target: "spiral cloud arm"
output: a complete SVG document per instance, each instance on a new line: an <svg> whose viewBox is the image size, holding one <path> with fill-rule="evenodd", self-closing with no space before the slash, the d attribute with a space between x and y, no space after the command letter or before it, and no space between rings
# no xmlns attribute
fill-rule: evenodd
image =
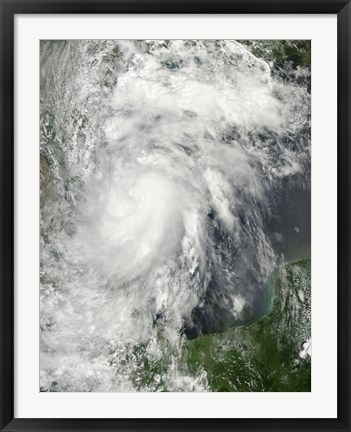
<svg viewBox="0 0 351 432"><path fill-rule="evenodd" d="M43 329L41 343L41 385L46 389L55 382L60 391L133 391L135 384L131 377L136 366L132 356L137 346L144 346L149 360L169 356L170 365L163 378L169 390L207 390L206 374L201 371L194 378L181 365L180 351L184 340L208 333L222 331L231 326L250 324L266 314L271 304L277 267L283 258L285 234L276 218L288 195L308 193L310 153L309 120L310 94L296 79L284 79L272 73L270 64L254 56L244 45L234 41L71 41L41 42L41 321ZM306 72L301 68L299 80L304 80Z"/></svg>

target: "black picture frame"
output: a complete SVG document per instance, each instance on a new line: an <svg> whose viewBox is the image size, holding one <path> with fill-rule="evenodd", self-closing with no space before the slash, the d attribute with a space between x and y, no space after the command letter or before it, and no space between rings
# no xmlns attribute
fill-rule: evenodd
<svg viewBox="0 0 351 432"><path fill-rule="evenodd" d="M350 431L350 367L350 251L350 201L349 197L351 180L350 172L351 100L351 1L337 0L203 0L162 0L105 0L101 1L89 0L81 1L59 0L0 0L1 26L1 44L0 69L1 73L0 118L1 141L0 148L1 173L0 177L1 229L0 270L1 280L0 299L1 303L0 320L0 430L5 431L132 431L173 431L218 430L255 431L265 430L290 431ZM337 419L245 419L241 418L229 419L44 419L14 418L14 233L14 54L14 18L16 14L59 14L157 13L183 13L194 14L243 13L337 14L337 80L338 114L337 123L338 157L337 223L338 259L337 273L338 279L337 310L338 315L337 388Z"/></svg>

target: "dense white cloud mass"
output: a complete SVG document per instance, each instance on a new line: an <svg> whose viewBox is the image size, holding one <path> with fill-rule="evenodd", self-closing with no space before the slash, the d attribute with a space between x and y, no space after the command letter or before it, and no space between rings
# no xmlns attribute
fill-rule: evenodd
<svg viewBox="0 0 351 432"><path fill-rule="evenodd" d="M304 85L297 85L297 78L307 74L301 67L288 80L272 75L270 65L254 56L242 44L233 41L58 41L42 43L41 50L41 148L41 387L55 391L133 391L137 386L135 371L138 367L136 348L141 348L151 364L161 357L169 357L169 367L161 377L169 391L207 390L206 374L201 370L195 377L188 372L180 355L185 335L194 336L202 332L220 331L230 325L252 322L266 312L271 300L274 275L281 252L274 244L285 234L274 228L274 218L284 194L309 185L310 155L309 126L310 97ZM157 380L148 390L157 389Z"/></svg>

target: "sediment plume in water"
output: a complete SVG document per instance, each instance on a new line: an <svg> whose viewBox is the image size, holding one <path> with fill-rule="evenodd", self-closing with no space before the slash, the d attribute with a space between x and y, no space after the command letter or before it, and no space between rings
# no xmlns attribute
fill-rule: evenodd
<svg viewBox="0 0 351 432"><path fill-rule="evenodd" d="M247 47L237 41L45 41L41 43L41 385L44 391L136 391L135 371L138 367L138 350L150 364L163 357L168 366L154 377L168 391L208 391L206 373L201 369L194 375L187 370L181 352L186 339L240 325L248 325L265 315L270 308L278 265L288 253L299 254L308 250L310 230L308 223L310 192L310 117L309 70L302 67L282 73L273 70L272 64L254 56ZM304 228L298 238L295 227Z"/></svg>

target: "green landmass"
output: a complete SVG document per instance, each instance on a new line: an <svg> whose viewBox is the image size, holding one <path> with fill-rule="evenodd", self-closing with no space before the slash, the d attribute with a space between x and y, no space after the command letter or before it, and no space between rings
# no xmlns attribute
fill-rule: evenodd
<svg viewBox="0 0 351 432"><path fill-rule="evenodd" d="M305 360L298 357L302 349L302 344L310 338L310 286L311 264L310 260L304 260L285 265L276 286L276 295L272 310L268 316L249 327L233 328L222 334L208 335L189 341L187 345L187 361L190 369L194 372L201 366L206 370L210 386L213 391L244 391L249 392L272 391L283 392L310 391L311 385L311 364L309 355Z"/></svg>
<svg viewBox="0 0 351 432"><path fill-rule="evenodd" d="M256 57L261 58L268 62L272 62L273 66L280 67L284 66L288 61L292 64L294 68L301 66L310 68L311 64L311 40L240 40L239 42L246 46Z"/></svg>
<svg viewBox="0 0 351 432"><path fill-rule="evenodd" d="M182 347L181 358L177 366L186 374L196 377L202 370L206 372L210 392L309 392L311 388L311 360L309 356L302 358L298 355L303 349L303 344L310 339L311 279L311 261L307 259L286 264L280 273L276 286L276 293L271 312L264 318L249 327L241 327L233 328L219 334L210 334L186 341ZM167 342L160 327L159 340L164 356L156 358L151 357L149 343L134 346L132 351L126 358L126 362L137 365L131 377L134 385L139 391L168 391L164 378L171 365L172 357L179 355Z"/></svg>

